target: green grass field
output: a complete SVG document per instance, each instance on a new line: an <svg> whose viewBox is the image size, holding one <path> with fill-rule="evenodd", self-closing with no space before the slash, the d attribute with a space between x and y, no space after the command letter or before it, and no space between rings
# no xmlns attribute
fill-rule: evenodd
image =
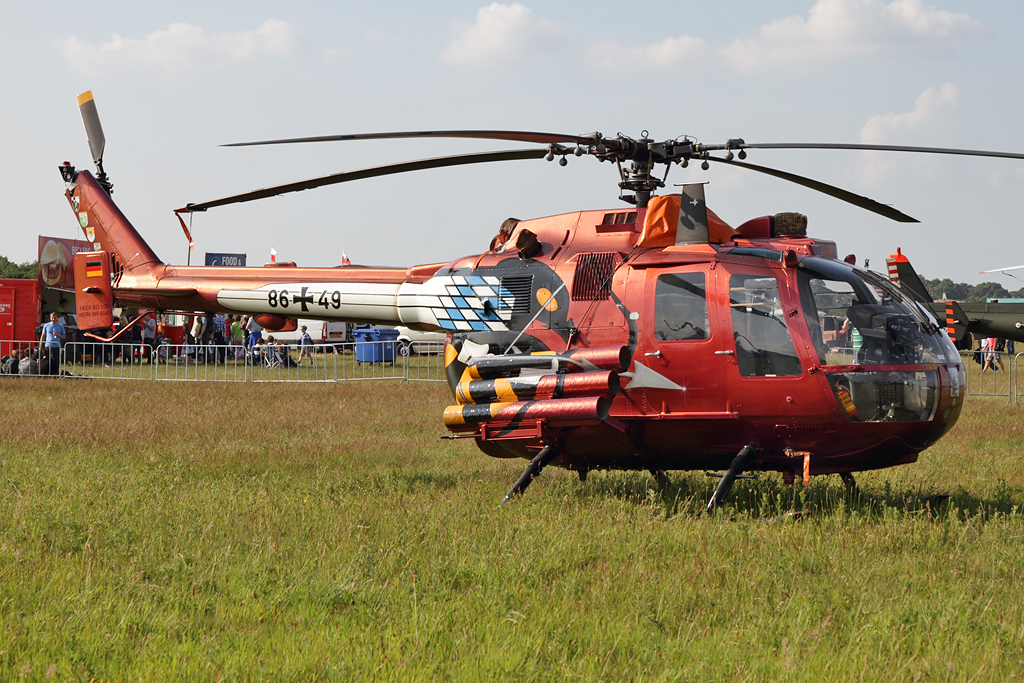
<svg viewBox="0 0 1024 683"><path fill-rule="evenodd" d="M738 483L727 506L714 519L698 515L716 482L700 473L672 473L672 484L660 489L647 473L593 473L585 484L569 473L550 467L514 505L496 506L526 463L490 460L468 442L444 440L440 414L450 395L437 383L241 384L14 379L0 384L0 680L224 680L795 681L1006 681L1024 676L1024 411L997 400L971 399L954 431L913 465L857 476L864 496L851 500L836 477L814 478L807 489L768 475Z"/></svg>

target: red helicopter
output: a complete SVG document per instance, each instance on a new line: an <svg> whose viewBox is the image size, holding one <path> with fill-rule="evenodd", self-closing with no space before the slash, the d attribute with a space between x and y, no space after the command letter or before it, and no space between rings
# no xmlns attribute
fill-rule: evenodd
<svg viewBox="0 0 1024 683"><path fill-rule="evenodd" d="M501 503L522 491L549 464L573 470L583 480L592 469L649 470L661 479L668 470L726 470L706 507L716 509L742 471L779 471L788 480L838 472L850 486L853 472L909 463L951 428L961 412L964 369L956 349L932 314L886 278L838 258L835 243L806 236L806 217L791 212L755 218L733 229L706 207L702 183L685 185L681 193L656 196L671 165L722 163L764 173L817 190L901 222L916 220L893 208L812 179L742 161L748 149L805 148L908 151L1024 158L1019 154L931 148L830 144L749 144L739 138L708 146L687 137L663 141L639 138L501 131L438 131L334 136L240 144L267 144L395 138L454 137L535 143L539 147L437 158L341 173L181 207L179 214L347 181L414 170L506 160L591 156L618 166L625 209L575 212L530 220L507 219L484 253L412 268L300 268L289 262L256 268L174 266L161 262L111 200L112 187L102 168L104 137L90 92L79 97L98 176L61 165L67 197L95 252L76 255L77 304L81 327L108 325L112 302L165 310L250 313L274 330L304 316L447 331L444 363L454 402L444 410L444 423L455 437L473 438L488 456L529 459L529 465ZM856 349L837 352L825 321L848 321L856 330Z"/></svg>

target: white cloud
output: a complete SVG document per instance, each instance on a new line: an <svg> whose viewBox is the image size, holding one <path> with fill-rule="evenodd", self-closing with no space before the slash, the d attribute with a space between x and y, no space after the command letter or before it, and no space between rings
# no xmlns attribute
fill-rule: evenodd
<svg viewBox="0 0 1024 683"><path fill-rule="evenodd" d="M877 144L910 145L923 140L923 144L937 147L926 140L942 138L942 131L950 121L959 104L959 89L955 83L946 83L939 87L928 88L917 97L914 108L909 112L880 114L871 117L861 129L860 138L863 144ZM905 164L913 163L915 175L928 175L935 168L936 160L932 155L916 155L913 159L902 153L876 152L866 152L860 154L856 163L860 174L864 181L876 186L890 179L899 168L906 168Z"/></svg>
<svg viewBox="0 0 1024 683"><path fill-rule="evenodd" d="M443 62L453 64L490 65L522 58L543 47L546 41L556 41L554 24L536 17L530 9L517 3L507 5L495 2L478 10L475 24L465 27L461 34L444 47L440 56Z"/></svg>
<svg viewBox="0 0 1024 683"><path fill-rule="evenodd" d="M691 65L704 59L711 53L706 42L701 39L688 36L667 38L657 43L629 47L623 46L615 42L606 42L595 45L590 52L590 60L600 68L611 71L626 72L639 68L662 69Z"/></svg>
<svg viewBox="0 0 1024 683"><path fill-rule="evenodd" d="M904 113L892 113L877 115L870 118L863 127L860 134L861 142L867 144L901 144L906 144L905 140L910 135L933 130L948 119L950 113L957 109L959 101L959 89L955 83L946 83L938 88L932 87L922 92L916 100L914 109Z"/></svg>
<svg viewBox="0 0 1024 683"><path fill-rule="evenodd" d="M73 35L57 43L68 63L77 71L88 73L159 70L166 73L177 74L213 66L226 66L248 62L265 57L286 57L295 53L299 44L298 34L288 23L277 19L267 19L256 30L207 34L201 27L185 23L173 23L167 29L153 32L141 39L135 39L114 35L109 41L97 44L82 40Z"/></svg>
<svg viewBox="0 0 1024 683"><path fill-rule="evenodd" d="M918 0L896 0L886 3L881 0L818 0L807 16L792 16L773 21L761 27L756 37L737 39L719 51L722 58L736 71L751 73L784 68L816 69L840 61L918 50L923 46L946 47L960 37L984 34L985 26L967 15L939 10Z"/></svg>

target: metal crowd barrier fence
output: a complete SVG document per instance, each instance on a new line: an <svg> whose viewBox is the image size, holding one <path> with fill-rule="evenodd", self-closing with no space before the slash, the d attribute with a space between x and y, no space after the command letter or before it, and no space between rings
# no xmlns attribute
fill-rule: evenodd
<svg viewBox="0 0 1024 683"><path fill-rule="evenodd" d="M161 381L280 382L333 382L362 380L444 381L444 344L420 344L406 350L396 341L372 341L316 346L312 352L302 353L301 347L293 345L277 348L264 345L249 349L232 345L191 346L163 344L153 349L140 343L68 342L61 350L58 362L39 362L39 340L0 341L1 356L9 356L15 350L20 357L35 352L38 374L111 379L141 379ZM1008 402L1019 404L1024 388L1020 387L1020 360L1024 352L1011 356L1003 351L997 355L1003 366L998 370L984 369L984 351L967 350L960 352L966 375L963 393L972 396L1006 397ZM833 348L828 350L827 363L838 365L854 363L855 349ZM7 367L0 365L0 373L7 374Z"/></svg>
<svg viewBox="0 0 1024 683"><path fill-rule="evenodd" d="M217 345L161 344L154 350L152 368L152 379L160 381L205 381L236 382L245 381L251 361L247 357L244 347L230 345Z"/></svg>
<svg viewBox="0 0 1024 683"><path fill-rule="evenodd" d="M66 372L75 377L86 377L108 379L153 379L152 347L138 343L70 342L63 347L63 365Z"/></svg>
<svg viewBox="0 0 1024 683"><path fill-rule="evenodd" d="M1021 396L1021 391L1019 386L1021 374L1019 361L1021 356L1024 355L1024 351L1019 352L1021 353L1016 354L1011 362L1010 366L1012 369L1010 376L1010 382L1012 386L1012 390L1014 395L1014 405L1017 405L1017 399Z"/></svg>
<svg viewBox="0 0 1024 683"><path fill-rule="evenodd" d="M257 382L333 382L338 380L339 359L336 350L329 346L315 350L311 347L304 353L300 347L283 345L279 347L263 345L249 350L247 356L249 366L248 381Z"/></svg>
<svg viewBox="0 0 1024 683"><path fill-rule="evenodd" d="M426 343L422 342L405 347L405 379L409 381L446 381L444 351L446 345L442 342L434 342Z"/></svg>
<svg viewBox="0 0 1024 683"><path fill-rule="evenodd" d="M1019 392L1017 388L1018 360L1022 354L1017 354L1011 358L1006 352L995 352L995 359L987 363L986 352L981 350L965 350L960 353L966 375L965 394L975 396L1005 397L1008 402L1017 403Z"/></svg>
<svg viewBox="0 0 1024 683"><path fill-rule="evenodd" d="M0 340L0 375L18 376L24 375L59 375L62 371L59 352L54 361L50 360L49 353L40 349L38 338L30 340ZM29 357L34 363L34 372L31 363L22 364L22 358ZM17 359L13 369L8 363L11 358Z"/></svg>
<svg viewBox="0 0 1024 683"><path fill-rule="evenodd" d="M234 345L174 345L164 343L154 347L138 343L87 342L68 342L61 351L60 366L69 376L110 379L144 379L160 381L271 382L332 382L361 380L444 381L444 344L419 344L412 353L403 353L398 341L368 341L310 347L306 350L296 345L259 345L250 349ZM37 344L26 342L25 347Z"/></svg>

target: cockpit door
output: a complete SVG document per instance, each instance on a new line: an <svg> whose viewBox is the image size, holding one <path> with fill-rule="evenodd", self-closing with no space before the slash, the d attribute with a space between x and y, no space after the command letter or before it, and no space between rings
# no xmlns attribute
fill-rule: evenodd
<svg viewBox="0 0 1024 683"><path fill-rule="evenodd" d="M824 384L810 371L820 365L815 348L817 343L809 338L796 285L795 273L788 269L760 269L743 267L720 271L718 284L728 305L722 307L722 327L729 330L731 351L734 359L729 375L733 408L743 417L778 421L777 428L782 434L791 419L807 420L812 415L828 415L832 409L832 401L826 396Z"/></svg>
<svg viewBox="0 0 1024 683"><path fill-rule="evenodd" d="M729 357L723 352L723 336L718 331L718 322L713 312L713 272L704 264L691 266L646 270L643 331L634 360L635 373L631 387L641 383L645 412L677 417L689 415L726 413L728 397L722 373Z"/></svg>

